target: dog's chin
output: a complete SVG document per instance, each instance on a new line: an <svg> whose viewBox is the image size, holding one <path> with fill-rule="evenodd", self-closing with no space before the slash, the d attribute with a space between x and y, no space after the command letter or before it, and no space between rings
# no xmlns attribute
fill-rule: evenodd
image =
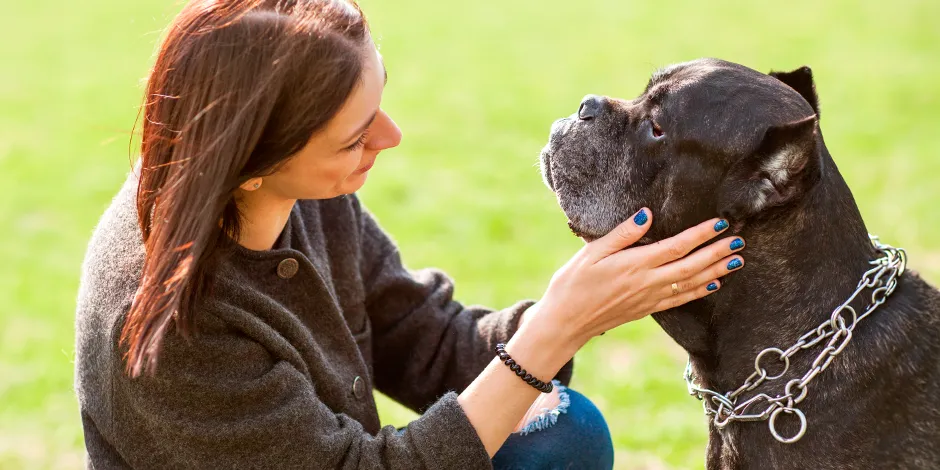
<svg viewBox="0 0 940 470"><path fill-rule="evenodd" d="M593 234L579 227L570 220L569 219L567 223L569 228L573 234L587 243L589 243L602 237L602 235Z"/></svg>
<svg viewBox="0 0 940 470"><path fill-rule="evenodd" d="M569 228L573 234L587 243L590 243L605 236L607 234L597 234L579 227L570 220L568 220L567 223ZM652 244L658 242L655 238L648 236L643 236L636 242L629 246L643 246Z"/></svg>

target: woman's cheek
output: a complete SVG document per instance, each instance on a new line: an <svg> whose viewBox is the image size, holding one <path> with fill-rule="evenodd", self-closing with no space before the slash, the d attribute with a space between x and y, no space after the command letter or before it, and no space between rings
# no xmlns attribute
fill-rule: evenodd
<svg viewBox="0 0 940 470"><path fill-rule="evenodd" d="M336 184L341 185L348 182L353 182L353 180L358 180L360 175L356 173L361 163L361 152L352 154L347 158L342 159L342 163L336 166L331 173Z"/></svg>

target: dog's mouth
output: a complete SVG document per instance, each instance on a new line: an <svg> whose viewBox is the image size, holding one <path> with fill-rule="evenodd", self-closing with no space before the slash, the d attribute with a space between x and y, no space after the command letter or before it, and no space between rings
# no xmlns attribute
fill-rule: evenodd
<svg viewBox="0 0 940 470"><path fill-rule="evenodd" d="M552 172L552 160L556 150L559 145L561 140L571 127L571 116L558 119L552 123L547 144L545 145L540 154L540 164L542 176L545 183L554 193L557 190Z"/></svg>
<svg viewBox="0 0 940 470"><path fill-rule="evenodd" d="M557 150L561 141L571 128L573 120L573 116L569 116L558 119L552 123L548 141L540 153L540 164L543 180L552 192L557 193L557 183L553 174L552 167L558 162L553 162ZM601 237L597 234L591 233L579 225L576 221L569 218L567 224L573 234L588 243Z"/></svg>
<svg viewBox="0 0 940 470"><path fill-rule="evenodd" d="M553 192L555 192L555 188L551 168L551 160L553 151L551 143L548 143L542 150L539 158L541 173L544 182L549 189Z"/></svg>

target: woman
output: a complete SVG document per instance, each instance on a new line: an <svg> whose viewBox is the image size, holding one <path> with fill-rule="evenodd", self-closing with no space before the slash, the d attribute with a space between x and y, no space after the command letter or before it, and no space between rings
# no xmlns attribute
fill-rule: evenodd
<svg viewBox="0 0 940 470"><path fill-rule="evenodd" d="M101 220L88 247L78 302L76 383L90 467L231 468L551 468L608 468L613 464L610 438L602 417L586 398L563 387L571 377L571 358L590 338L625 323L716 291L733 252L725 240L677 260L721 231L727 225L714 219L657 245L628 249L653 222L647 208L607 236L589 243L557 272L539 303L522 302L501 312L463 307L452 299L453 286L447 276L432 270L410 273L403 268L396 247L354 195L363 184L380 151L398 145L402 133L380 106L386 75L360 9L344 0L192 0L171 24L149 78L143 112L141 159ZM404 428L380 427L372 390L376 388L423 415Z"/></svg>

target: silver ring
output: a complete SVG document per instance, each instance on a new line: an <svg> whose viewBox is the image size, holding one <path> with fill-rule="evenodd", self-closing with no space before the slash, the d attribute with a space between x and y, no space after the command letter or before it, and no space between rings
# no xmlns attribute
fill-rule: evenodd
<svg viewBox="0 0 940 470"><path fill-rule="evenodd" d="M677 295L680 291L679 287L677 283L672 283L671 286L672 291L672 295Z"/></svg>
<svg viewBox="0 0 940 470"><path fill-rule="evenodd" d="M787 444L793 443L799 440L805 434L807 427L806 419L804 414L798 409L781 407L783 408L777 408L771 415L769 421L769 428L771 433L779 442ZM797 434L789 438L785 438L779 435L775 427L775 423L776 419L781 412L795 413L799 419L800 423L800 428Z"/></svg>

